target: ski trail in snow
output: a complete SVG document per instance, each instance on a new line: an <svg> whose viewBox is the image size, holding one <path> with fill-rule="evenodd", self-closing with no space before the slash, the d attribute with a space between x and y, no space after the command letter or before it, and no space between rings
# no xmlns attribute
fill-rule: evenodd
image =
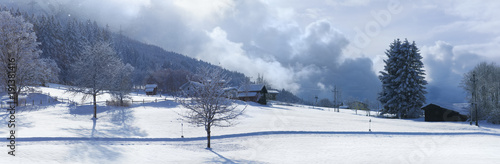
<svg viewBox="0 0 500 164"><path fill-rule="evenodd" d="M265 131L261 132L256 132L233 134L222 135L216 136L212 136L211 139L222 139L235 138L246 137L259 136L282 135L374 135L397 136L442 136L440 135L449 136L472 135L500 136L500 134L493 133L479 132L370 132L348 131ZM111 137L103 138L97 137L93 138L85 137L30 137L26 138L17 138L18 141L32 142L41 141L169 141L173 142L178 141L193 141L206 140L206 137L177 138L115 138Z"/></svg>

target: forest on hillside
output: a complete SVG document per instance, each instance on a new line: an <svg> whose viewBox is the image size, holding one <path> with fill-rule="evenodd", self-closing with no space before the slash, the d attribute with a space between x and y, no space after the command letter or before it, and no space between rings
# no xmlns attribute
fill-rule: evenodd
<svg viewBox="0 0 500 164"><path fill-rule="evenodd" d="M39 47L41 51L40 58L53 60L57 65L60 70L57 80L59 83L73 85L75 77L72 75L70 67L82 53L85 45L93 45L98 42L106 42L110 44L123 63L128 64L134 67L133 78L132 80L134 85L142 85L146 83L158 83L162 86L165 86L164 90L173 91L187 81L186 77L195 73L197 69L202 66L215 67L222 69L231 78L230 85L236 86L249 79L242 74L237 72L227 70L203 61L195 59L173 52L167 51L157 46L145 44L127 37L120 32L116 33L111 32L108 27L100 27L95 21L87 20L83 21L74 17L60 17L52 15L36 15L18 10L10 9L4 7L1 11L10 11L13 16L21 16L27 21L33 25L33 29L36 34ZM161 83L170 83L164 85ZM162 77L157 77L161 74ZM178 80L174 82L171 80Z"/></svg>
<svg viewBox="0 0 500 164"><path fill-rule="evenodd" d="M96 21L81 19L75 16L71 16L56 14L52 15L48 14L32 14L14 8L1 7L0 11L6 11L11 13L15 17L23 17L25 21L31 23L36 36L36 40L39 44L38 47L41 51L39 57L49 63L50 67L56 67L54 72L58 75L51 76L52 79L45 81L71 85L76 85L77 78L71 67L84 55L83 51L86 46L96 45L98 43L104 42L109 44L123 64L128 64L133 67L130 79L133 85L141 86L148 83L154 83L158 84L159 89L166 93L175 93L179 91L179 87L187 82L189 77L193 76L199 68L214 68L221 69L231 79L228 86L238 86L244 83L250 82L250 79L241 73L227 70L221 67L213 65L207 62L189 57L178 53L165 50L157 46L143 43L123 35L122 31L112 32L108 26L104 27L98 25ZM279 101L297 103L301 103L304 101L291 93L283 89L283 95L277 97Z"/></svg>

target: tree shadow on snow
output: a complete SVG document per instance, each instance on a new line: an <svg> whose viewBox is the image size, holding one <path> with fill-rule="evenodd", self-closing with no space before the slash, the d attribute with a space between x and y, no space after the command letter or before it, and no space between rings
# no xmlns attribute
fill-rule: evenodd
<svg viewBox="0 0 500 164"><path fill-rule="evenodd" d="M134 118L133 111L129 108L117 108L115 109L110 111L111 117L111 123L118 127L119 128L113 128L110 130L106 130L109 132L115 135L130 136L136 136L143 137L147 136L146 132L142 131L139 127L132 126L134 125L135 116Z"/></svg>
<svg viewBox="0 0 500 164"><path fill-rule="evenodd" d="M164 108L175 108L179 106L180 104L180 103L170 100L165 100L167 101L162 100L160 101L155 102L153 101L149 101L144 103L140 102L134 102L136 103L132 104L132 107L147 107Z"/></svg>
<svg viewBox="0 0 500 164"><path fill-rule="evenodd" d="M218 153L211 148L206 148L206 149L217 156L216 158L212 158L209 162L206 163L219 163L228 164L245 163L263 163L261 162L256 161L240 160L232 160Z"/></svg>
<svg viewBox="0 0 500 164"><path fill-rule="evenodd" d="M61 104L63 102L58 101L54 98L44 94L38 93L30 93L26 94L20 95L19 102L19 106L16 106L16 113L30 112L34 111L38 111L46 109L50 109L57 105L57 104ZM3 95L0 99L0 103L2 103L2 105L3 109L7 109L10 105L6 102L10 102L13 100L8 99L8 96Z"/></svg>
<svg viewBox="0 0 500 164"><path fill-rule="evenodd" d="M69 114L76 116L81 115L88 115L93 116L94 112L94 106L92 105L77 105L71 104L69 107ZM97 105L97 109L96 114L97 112L97 117L99 117L99 114L112 110L114 107L109 106L105 106Z"/></svg>
<svg viewBox="0 0 500 164"><path fill-rule="evenodd" d="M134 117L132 109L128 108L121 107L105 106L97 106L97 120L93 119L93 105L86 105L84 106L74 106L70 108L70 113L76 117L81 116L89 117L88 122L90 123L92 120L92 129L88 129L83 127L79 128L69 128L63 129L77 134L84 137L89 136L93 138L96 137L143 137L147 136L147 133L138 127L134 126L135 117ZM101 125L98 124L101 123Z"/></svg>
<svg viewBox="0 0 500 164"><path fill-rule="evenodd" d="M117 147L110 145L104 144L98 141L87 141L85 142L77 142L70 145L71 148L69 154L65 159L67 163L112 163L117 161L122 155L123 150Z"/></svg>

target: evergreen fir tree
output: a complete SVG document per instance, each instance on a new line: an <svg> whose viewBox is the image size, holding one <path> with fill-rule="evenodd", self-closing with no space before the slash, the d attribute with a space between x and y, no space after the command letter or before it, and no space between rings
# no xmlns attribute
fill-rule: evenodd
<svg viewBox="0 0 500 164"><path fill-rule="evenodd" d="M379 96L379 100L383 105L382 113L396 114L400 118L415 118L420 116L421 111L420 109L425 102L425 86L427 83L424 77L425 74L423 68L422 58L414 41L411 45L406 38L404 42L402 42L398 39L391 44L389 49L386 52L388 59L384 60L385 64L384 71L379 72L382 74L379 77L382 83L382 91Z"/></svg>

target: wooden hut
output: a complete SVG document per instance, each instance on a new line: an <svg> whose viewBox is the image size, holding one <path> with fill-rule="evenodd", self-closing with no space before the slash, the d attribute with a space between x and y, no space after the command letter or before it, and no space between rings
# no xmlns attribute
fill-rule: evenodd
<svg viewBox="0 0 500 164"><path fill-rule="evenodd" d="M444 108L434 104L430 104L422 108L425 112L425 121L433 122L442 121L465 121L467 120L467 116L463 115L458 112L448 109Z"/></svg>

